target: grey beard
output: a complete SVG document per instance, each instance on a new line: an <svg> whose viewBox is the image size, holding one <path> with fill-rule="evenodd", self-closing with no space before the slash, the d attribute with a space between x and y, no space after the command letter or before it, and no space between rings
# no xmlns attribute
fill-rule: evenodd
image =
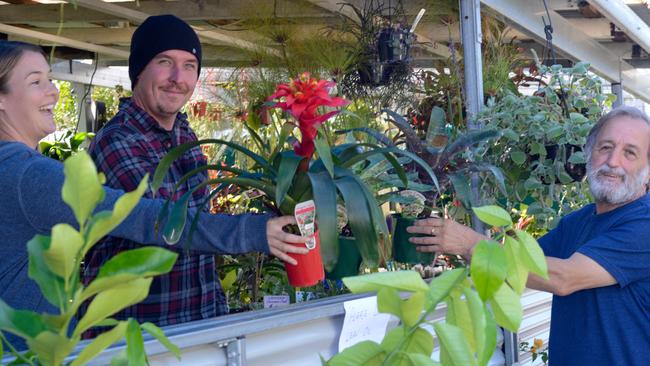
<svg viewBox="0 0 650 366"><path fill-rule="evenodd" d="M624 203L630 201L635 198L642 189L647 183L644 179L650 171L650 167L646 166L637 176L631 176L627 174L620 168L615 169L609 168L606 164L594 171L589 160L587 161L587 174L591 192L596 202L602 202L615 205ZM602 172L615 174L623 176L623 186L613 186L607 183L600 181L599 174Z"/></svg>

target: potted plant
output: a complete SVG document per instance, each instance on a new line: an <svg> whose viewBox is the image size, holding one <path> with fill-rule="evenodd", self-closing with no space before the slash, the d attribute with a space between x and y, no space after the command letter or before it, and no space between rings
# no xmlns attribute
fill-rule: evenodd
<svg viewBox="0 0 650 366"><path fill-rule="evenodd" d="M66 223L53 226L51 236L36 235L27 245L29 256L29 277L37 283L45 299L60 310L58 314L53 314L14 309L0 299L0 329L25 339L29 352L17 352L0 331L0 338L16 358L11 364L42 365L62 365L80 341L83 332L95 326L113 327L87 344L70 365L84 365L106 348L124 338L127 344L126 354L118 355L114 361L120 364L143 364L147 363L142 334L144 329L180 359L180 350L169 342L161 330L152 323L139 324L135 319L120 321L109 318L119 311L144 299L148 294L153 277L170 271L177 257L175 253L159 247L144 247L120 253L104 264L100 270L98 277L85 287L79 279L81 262L89 249L124 220L135 206L147 187L147 176L143 179L136 190L125 194L116 202L114 210L91 214L104 196L101 178L88 154L82 151L64 161L65 181L62 191L63 201L70 206L78 222L79 231ZM73 319L84 301L91 301L87 311L74 325Z"/></svg>
<svg viewBox="0 0 650 366"><path fill-rule="evenodd" d="M338 242L339 249L337 262L332 270L326 272L326 277L331 280L337 280L345 277L354 276L359 273L359 268L362 262L362 258L353 235L350 227L346 209L343 205L337 204L337 229L339 233Z"/></svg>
<svg viewBox="0 0 650 366"><path fill-rule="evenodd" d="M344 99L330 96L329 92L336 84L323 80L316 80L306 73L286 84L278 84L275 93L268 98L267 109L278 108L288 113L292 118L278 126L279 133L276 146L266 157L238 144L218 139L209 139L183 145L172 150L160 163L156 170L152 184L152 191L157 190L172 162L193 146L204 144L225 145L249 158L253 163L249 170L215 164L200 168L232 172L234 176L212 179L201 185L226 183L248 188L255 188L264 194L258 197L268 209L279 214L293 214L297 203L311 200L315 202L316 218L319 231L320 251L326 270L332 270L338 259L339 244L336 222L336 205L339 200L345 205L351 230L354 235L356 244L367 267L376 269L390 254L387 226L375 196L354 171L369 164L372 157L381 156L390 163L390 167L404 184L408 184L407 176L395 156L405 156L421 166L430 179L435 180L433 172L425 162L413 153L398 148L366 143L346 143L331 147L322 124L337 114L339 110L321 111L322 107L334 107L348 104ZM185 225L187 202L192 190L171 205L173 213L162 233L171 242L177 241L179 231ZM261 146L267 146L265 141L252 129L248 129L252 139ZM299 139L292 135L296 127L300 132ZM292 146L292 150L285 150L285 144Z"/></svg>
<svg viewBox="0 0 650 366"><path fill-rule="evenodd" d="M488 128L498 129L502 132L497 143L483 146L477 153L484 159L501 168L508 183L505 196L489 188L488 196L501 197L503 203L509 206L516 202L528 205L527 214L535 215L541 223L553 223L561 213L569 212L587 201L587 187L581 182L585 172L585 155L581 149L592 126L601 116L604 108L614 100L614 96L602 93L601 82L598 77L588 72L589 64L582 62L570 67L536 65L525 79L529 81L534 80L540 83L540 88L532 95L521 95L507 91L490 100L478 118Z"/></svg>
<svg viewBox="0 0 650 366"><path fill-rule="evenodd" d="M432 264L435 258L435 253L425 253L417 251L417 246L409 242L409 238L420 235L406 232L406 228L413 225L416 220L426 217L421 215L425 212L425 196L421 193L411 190L404 190L400 192L400 196L406 198L402 203L398 204L401 208L401 212L396 214L391 215L392 219L393 233L393 258L398 262L412 264Z"/></svg>

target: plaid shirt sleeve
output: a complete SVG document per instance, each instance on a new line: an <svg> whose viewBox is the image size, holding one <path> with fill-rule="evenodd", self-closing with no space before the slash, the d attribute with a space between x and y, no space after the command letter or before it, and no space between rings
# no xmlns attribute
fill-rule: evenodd
<svg viewBox="0 0 650 366"><path fill-rule="evenodd" d="M155 166L151 161L145 147L137 140L137 134L128 135L116 130L103 135L103 138L94 140L89 149L91 155L96 164L99 171L103 172L106 177L106 184L114 188L122 189L128 192L136 189L140 182L148 172L151 176L155 170ZM151 192L148 188L145 197L151 197Z"/></svg>

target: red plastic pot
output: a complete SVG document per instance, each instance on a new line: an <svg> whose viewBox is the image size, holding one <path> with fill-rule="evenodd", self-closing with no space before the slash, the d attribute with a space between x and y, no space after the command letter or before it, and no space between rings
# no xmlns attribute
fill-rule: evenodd
<svg viewBox="0 0 650 366"><path fill-rule="evenodd" d="M325 278L325 274L320 251L320 242L319 233L318 230L315 234L316 240L316 246L306 254L286 253L297 261L297 265L293 265L285 262L285 267L288 277L290 285L296 287L306 287L316 285L317 283ZM298 243L293 245L304 247L304 243Z"/></svg>

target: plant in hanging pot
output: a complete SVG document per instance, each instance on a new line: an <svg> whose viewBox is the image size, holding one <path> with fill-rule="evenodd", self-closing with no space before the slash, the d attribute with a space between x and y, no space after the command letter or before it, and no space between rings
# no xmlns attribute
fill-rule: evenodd
<svg viewBox="0 0 650 366"><path fill-rule="evenodd" d="M488 101L486 108L479 115L480 121L487 127L501 130L502 134L494 144L486 145L476 153L484 159L501 168L508 183L505 196L486 185L488 196L497 197L508 207L520 202L528 205L527 213L535 216L541 225L552 225L562 215L570 212L588 202L587 185L582 182L585 171L585 155L581 149L592 126L602 115L604 108L611 106L615 96L602 93L602 82L597 76L588 72L589 64L582 62L571 67L536 65L526 78L540 83L540 88L532 95L520 95L507 91Z"/></svg>
<svg viewBox="0 0 650 366"><path fill-rule="evenodd" d="M194 188L212 184L235 184L247 189L254 188L264 193L258 198L267 209L277 214L293 215L297 206L312 199L315 207L316 236L325 268L332 271L338 259L339 245L336 214L337 200L344 203L348 216L350 228L355 238L356 244L367 267L376 269L390 254L390 247L387 243L388 229L381 210L373 194L355 172L360 165L368 164L370 157L381 156L387 160L404 184L408 183L403 167L398 163L396 156L406 156L422 165L425 172L435 179L433 172L418 156L401 149L364 143L349 143L331 147L323 123L341 111L337 110L324 111L323 107L338 107L348 104L346 100L328 95L335 84L324 80L316 80L305 72L288 84L279 84L265 107L270 109L279 108L288 115L284 123L278 118L272 118L272 124L280 123L276 146L266 157L238 144L218 139L207 139L179 146L170 152L160 163L156 170L152 184L154 192L158 189L172 162L193 146L204 144L225 145L250 159L253 163L245 169L217 164L200 167L198 171L210 169L230 172L232 176L211 179ZM185 225L188 200L193 191L189 191L171 205L173 219L167 221L162 234L173 243L179 239L179 233ZM266 142L252 129L247 129L258 146L267 146ZM319 279L312 278L311 284L315 284ZM291 135L298 129L298 137ZM162 214L170 207L168 204Z"/></svg>

